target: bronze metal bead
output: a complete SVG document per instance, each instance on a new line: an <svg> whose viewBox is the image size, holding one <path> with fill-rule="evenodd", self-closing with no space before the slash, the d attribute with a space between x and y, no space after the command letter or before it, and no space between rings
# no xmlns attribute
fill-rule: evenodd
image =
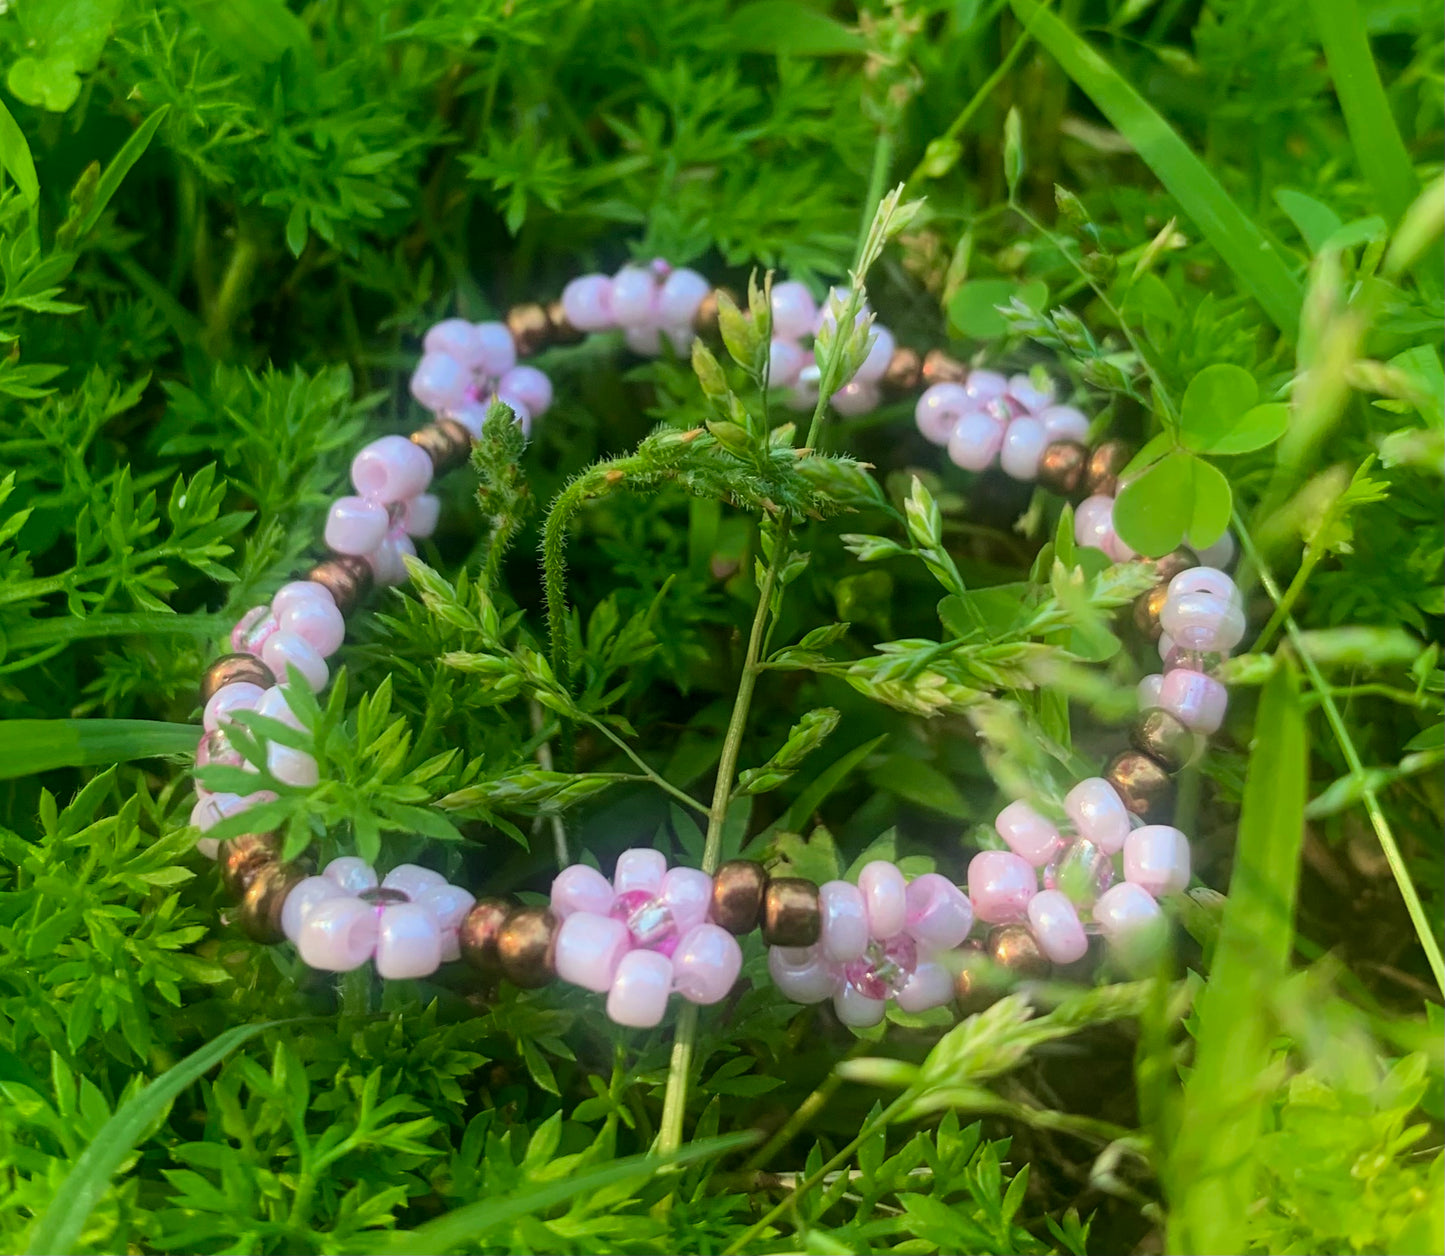
<svg viewBox="0 0 1445 1256"><path fill-rule="evenodd" d="M768 946L806 947L814 945L821 936L821 916L817 885L803 878L785 877L769 879L764 895L762 918L762 937Z"/></svg>
<svg viewBox="0 0 1445 1256"><path fill-rule="evenodd" d="M312 568L304 578L328 588L338 608L345 616L353 613L369 594L374 584L374 576L370 566L362 557L334 554Z"/></svg>
<svg viewBox="0 0 1445 1256"><path fill-rule="evenodd" d="M458 929L458 942L462 959L474 968L492 975L501 974L501 964L498 948L498 936L502 926L509 914L516 909L516 904L500 898L490 897L477 900L468 912Z"/></svg>
<svg viewBox="0 0 1445 1256"><path fill-rule="evenodd" d="M881 381L885 390L893 395L911 392L917 388L922 378L922 359L915 350L899 345L894 350L886 367Z"/></svg>
<svg viewBox="0 0 1445 1256"><path fill-rule="evenodd" d="M716 331L718 324L719 295L726 295L736 306L738 302L737 294L731 289L724 286L719 286L704 296L693 318L694 329L701 334L710 334Z"/></svg>
<svg viewBox="0 0 1445 1256"><path fill-rule="evenodd" d="M457 419L442 416L412 433L409 439L428 454L433 466L434 476L440 477L465 464L470 455L473 440L470 433Z"/></svg>
<svg viewBox="0 0 1445 1256"><path fill-rule="evenodd" d="M1131 741L1134 747L1159 763L1170 773L1178 772L1190 761L1196 750L1196 737L1174 714L1162 708L1155 707L1142 712L1131 727Z"/></svg>
<svg viewBox="0 0 1445 1256"><path fill-rule="evenodd" d="M220 688L233 683L253 683L264 689L271 687L276 683L273 673L260 659L250 654L233 653L224 655L210 664L203 674L200 686L200 702L203 707Z"/></svg>
<svg viewBox="0 0 1445 1256"><path fill-rule="evenodd" d="M262 870L278 863L280 858L280 842L276 834L243 834L222 842L217 855L217 862L222 884L230 897L236 900L243 900L251 885Z"/></svg>
<svg viewBox="0 0 1445 1256"><path fill-rule="evenodd" d="M1090 453L1083 479L1086 495L1099 495L1112 496L1116 494L1118 486L1118 474L1127 465L1133 453L1123 442L1110 440L1095 447Z"/></svg>
<svg viewBox="0 0 1445 1256"><path fill-rule="evenodd" d="M579 343L586 338L586 333L574 326L566 314L561 299L548 303L546 310L549 326L549 343L562 345Z"/></svg>
<svg viewBox="0 0 1445 1256"><path fill-rule="evenodd" d="M513 337L519 357L531 356L547 346L551 329L551 324L545 308L540 304L533 302L514 306L507 313L505 322Z"/></svg>
<svg viewBox="0 0 1445 1256"><path fill-rule="evenodd" d="M526 989L543 987L554 979L553 952L558 922L549 910L543 907L520 907L512 910L501 924L496 936L497 956L503 976L514 985Z"/></svg>
<svg viewBox="0 0 1445 1256"><path fill-rule="evenodd" d="M1133 620L1136 627L1144 638L1150 642L1157 642L1162 634L1160 619L1168 594L1168 582L1166 581L1140 595L1133 604Z"/></svg>
<svg viewBox="0 0 1445 1256"><path fill-rule="evenodd" d="M291 891L305 876L303 870L293 865L270 863L257 868L240 902L238 921L243 932L254 941L268 945L280 942L285 937L281 925L281 914L286 898Z"/></svg>
<svg viewBox="0 0 1445 1256"><path fill-rule="evenodd" d="M769 879L761 864L750 860L732 860L722 864L714 875L711 904L711 920L734 935L742 935L752 931L758 924Z"/></svg>
<svg viewBox="0 0 1445 1256"><path fill-rule="evenodd" d="M1182 546L1156 560L1154 565L1158 577L1165 587L1176 575L1200 565L1197 555L1190 548Z"/></svg>
<svg viewBox="0 0 1445 1256"><path fill-rule="evenodd" d="M938 349L931 349L924 357L921 369L922 382L929 386L942 382L950 382L961 383L968 377L969 371L967 366Z"/></svg>
<svg viewBox="0 0 1445 1256"><path fill-rule="evenodd" d="M1051 970L1051 964L1041 950L1030 929L1021 923L997 926L989 932L987 943L988 952L994 963L1019 980L1036 980L1046 978Z"/></svg>
<svg viewBox="0 0 1445 1256"><path fill-rule="evenodd" d="M956 952L960 966L954 978L955 995L962 1014L971 1015L981 1011L996 1002L1003 992L995 965L979 941L970 939Z"/></svg>
<svg viewBox="0 0 1445 1256"><path fill-rule="evenodd" d="M1089 456L1087 448L1078 442L1070 441L1054 441L1045 448L1039 462L1038 481L1043 488L1065 498L1072 498L1077 495Z"/></svg>
<svg viewBox="0 0 1445 1256"><path fill-rule="evenodd" d="M1114 788L1129 811L1150 823L1158 823L1167 820L1173 809L1174 787L1167 770L1157 761L1143 752L1131 750L1117 755L1105 770L1104 777Z"/></svg>

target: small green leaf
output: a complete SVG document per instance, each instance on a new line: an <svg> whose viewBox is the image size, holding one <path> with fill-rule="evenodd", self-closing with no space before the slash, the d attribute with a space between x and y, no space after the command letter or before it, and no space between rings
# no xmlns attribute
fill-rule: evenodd
<svg viewBox="0 0 1445 1256"><path fill-rule="evenodd" d="M26 203L32 205L38 200L39 186L34 164L28 144L23 133L5 105L0 101L0 164L15 183Z"/></svg>
<svg viewBox="0 0 1445 1256"><path fill-rule="evenodd" d="M1216 467L1200 459L1190 459L1193 476L1193 508L1187 534L1193 546L1204 548L1217 542L1227 529L1232 509L1232 493L1228 480Z"/></svg>
<svg viewBox="0 0 1445 1256"><path fill-rule="evenodd" d="M1009 327L997 307L1008 306L1011 300L1017 300L1038 313L1047 302L1048 290L1046 283L1039 280L1021 284L1013 280L998 277L965 281L948 304L948 313L951 326L964 335L979 339L993 339L1005 335Z"/></svg>
<svg viewBox="0 0 1445 1256"><path fill-rule="evenodd" d="M1200 451L1216 455L1228 455L1244 453L1263 448L1277 441L1288 429L1290 417L1290 407L1286 402L1258 404L1241 414L1230 427L1204 445L1197 446Z"/></svg>
<svg viewBox="0 0 1445 1256"><path fill-rule="evenodd" d="M1232 503L1229 483L1217 469L1186 451L1178 450L1160 460L1122 488L1115 502L1113 519L1115 528L1125 543L1146 556L1157 557L1178 546L1188 534L1193 545L1205 547L1217 540L1227 527Z"/></svg>
<svg viewBox="0 0 1445 1256"><path fill-rule="evenodd" d="M1259 387L1251 374L1236 365L1217 363L1202 369L1189 383L1181 404L1180 436L1188 448L1207 451L1231 432L1242 415L1257 403Z"/></svg>
<svg viewBox="0 0 1445 1256"><path fill-rule="evenodd" d="M1024 169L1024 158L1021 116L1016 106L1010 108L1005 120L1004 131L1004 147L1003 151L1004 171L1011 198L1016 190Z"/></svg>
<svg viewBox="0 0 1445 1256"><path fill-rule="evenodd" d="M1288 217L1299 231L1312 253L1318 253L1331 235L1341 227L1343 221L1332 209L1304 193L1288 188L1278 188L1274 193L1275 202Z"/></svg>
<svg viewBox="0 0 1445 1256"><path fill-rule="evenodd" d="M756 0L737 9L728 22L721 39L722 46L731 50L808 57L843 55L862 52L865 45L861 33L842 24L811 6L791 0Z"/></svg>

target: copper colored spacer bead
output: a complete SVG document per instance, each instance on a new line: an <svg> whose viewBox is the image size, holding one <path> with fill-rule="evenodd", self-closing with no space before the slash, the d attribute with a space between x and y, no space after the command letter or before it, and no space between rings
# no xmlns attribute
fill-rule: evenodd
<svg viewBox="0 0 1445 1256"><path fill-rule="evenodd" d="M1157 642L1162 634L1160 619L1168 594L1168 585L1167 581L1148 590L1137 598L1133 605L1133 620L1136 627L1144 638L1150 642Z"/></svg>
<svg viewBox="0 0 1445 1256"><path fill-rule="evenodd" d="M440 477L465 464L470 455L472 440L470 432L456 419L442 416L411 433L410 440L428 454L433 466L434 476Z"/></svg>
<svg viewBox="0 0 1445 1256"><path fill-rule="evenodd" d="M1040 485L1047 490L1065 498L1077 497L1089 456L1086 446L1074 441L1055 441L1046 446L1040 459L1037 479Z"/></svg>
<svg viewBox="0 0 1445 1256"><path fill-rule="evenodd" d="M718 322L719 296L726 295L736 305L738 300L737 294L727 287L720 286L705 294L694 315L693 322L694 330L705 335L717 330Z"/></svg>
<svg viewBox="0 0 1445 1256"><path fill-rule="evenodd" d="M274 944L283 940L284 934L281 925L281 914L288 894L306 876L299 867L279 863L271 863L258 868L241 900L238 913L238 921L243 932L254 941L264 944Z"/></svg>
<svg viewBox="0 0 1445 1256"><path fill-rule="evenodd" d="M566 314L563 302L559 299L550 302L545 309L549 325L549 343L563 345L579 343L586 338L586 333L574 326Z"/></svg>
<svg viewBox="0 0 1445 1256"><path fill-rule="evenodd" d="M1112 760L1104 772L1104 777L1115 789L1127 810L1151 824L1166 821L1172 811L1174 790L1173 783L1164 767L1145 753L1132 750L1121 753Z"/></svg>
<svg viewBox="0 0 1445 1256"><path fill-rule="evenodd" d="M1101 443L1090 452L1083 480L1086 495L1115 496L1118 488L1118 474L1127 464L1132 456L1130 449L1123 442L1111 440Z"/></svg>
<svg viewBox="0 0 1445 1256"><path fill-rule="evenodd" d="M514 306L507 313L505 322L513 337L518 357L525 357L533 355L548 345L552 326L545 308L534 302Z"/></svg>
<svg viewBox="0 0 1445 1256"><path fill-rule="evenodd" d="M232 653L220 657L207 667L200 682L200 702L203 707L218 690L231 683L253 683L263 689L270 688L276 683L273 673L260 659L250 654Z"/></svg>
<svg viewBox="0 0 1445 1256"><path fill-rule="evenodd" d="M1197 555L1190 548L1182 546L1156 560L1154 564L1158 577L1166 589L1170 581L1177 575L1186 570L1200 566Z"/></svg>
<svg viewBox="0 0 1445 1256"><path fill-rule="evenodd" d="M217 862L222 884L229 896L236 900L243 900L251 885L262 870L279 862L280 854L280 842L275 834L243 834L222 842L217 855Z"/></svg>
<svg viewBox="0 0 1445 1256"><path fill-rule="evenodd" d="M821 915L817 885L803 878L785 877L769 879L764 895L761 932L764 943L770 946L808 947L817 943L821 935Z"/></svg>
<svg viewBox="0 0 1445 1256"><path fill-rule="evenodd" d="M895 394L911 392L917 388L922 378L922 361L919 354L913 349L898 345L894 350L886 367L881 381L886 391Z"/></svg>
<svg viewBox="0 0 1445 1256"><path fill-rule="evenodd" d="M1021 980L1035 980L1047 977L1051 970L1051 964L1042 952L1030 929L1023 924L1009 924L996 927L990 931L987 942L988 952L995 964Z"/></svg>
<svg viewBox="0 0 1445 1256"><path fill-rule="evenodd" d="M967 378L969 371L967 366L938 349L931 349L924 357L921 369L922 382L929 386L943 382L961 383Z"/></svg>
<svg viewBox="0 0 1445 1256"><path fill-rule="evenodd" d="M1162 708L1155 707L1142 712L1131 727L1131 742L1135 748L1156 761L1171 773L1179 772L1192 758L1196 748L1195 735L1172 713Z"/></svg>
<svg viewBox="0 0 1445 1256"><path fill-rule="evenodd" d="M347 555L331 555L309 571L305 578L324 587L331 593L337 607L345 616L353 613L369 594L374 584L374 576L370 566L362 557Z"/></svg>
<svg viewBox="0 0 1445 1256"><path fill-rule="evenodd" d="M498 951L498 937L502 926L509 914L516 909L516 904L500 898L490 897L477 900L469 910L458 929L458 943L462 959L477 970L494 975L501 973L501 963Z"/></svg>
<svg viewBox="0 0 1445 1256"><path fill-rule="evenodd" d="M496 945L498 960L503 976L514 985L526 989L543 987L555 978L553 951L558 922L550 911L543 907L520 907L512 910L503 922L497 934Z"/></svg>
<svg viewBox="0 0 1445 1256"><path fill-rule="evenodd" d="M714 875L711 902L710 917L713 922L736 936L751 932L758 924L769 879L761 864L750 860L732 860L722 864Z"/></svg>
<svg viewBox="0 0 1445 1256"><path fill-rule="evenodd" d="M954 988L960 1011L965 1015L972 1015L995 1003L1003 992L993 962L977 939L968 939L956 953L960 966L954 978Z"/></svg>

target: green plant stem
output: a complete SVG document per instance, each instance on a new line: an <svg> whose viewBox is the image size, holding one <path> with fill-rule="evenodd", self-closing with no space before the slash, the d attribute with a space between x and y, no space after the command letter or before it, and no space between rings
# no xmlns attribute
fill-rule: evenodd
<svg viewBox="0 0 1445 1256"><path fill-rule="evenodd" d="M207 346L213 353L224 345L232 324L240 310L259 257L259 250L254 240L243 230L238 236L226 268L215 302L207 318L205 337Z"/></svg>
<svg viewBox="0 0 1445 1256"><path fill-rule="evenodd" d="M759 660L779 569L787 551L791 521L784 515L775 540L772 558L765 570L734 705L721 752L700 865L703 872L712 874L720 862L722 839L740 751L760 667ZM696 1004L686 1003L680 1012L664 1098L657 1148L661 1155L673 1155L681 1146L688 1082L697 1035L698 1011Z"/></svg>
<svg viewBox="0 0 1445 1256"><path fill-rule="evenodd" d="M565 826L560 815L555 812L549 817L558 869L564 869L569 861ZM550 740L543 736L536 747L536 758L542 770L550 772L555 768ZM541 736L545 723L545 716L540 703L531 697L528 704L531 723L534 735Z"/></svg>
<svg viewBox="0 0 1445 1256"><path fill-rule="evenodd" d="M602 721L597 719L589 719L589 723L621 750L640 770L647 780L682 804L702 814L710 816L711 810L679 788L671 784L634 751L624 738L620 737Z"/></svg>
<svg viewBox="0 0 1445 1256"><path fill-rule="evenodd" d="M875 143L868 187L859 232L855 246L854 267L859 265L871 223L881 201L893 159L894 139L892 124L894 120L891 116L880 129Z"/></svg>
<svg viewBox="0 0 1445 1256"><path fill-rule="evenodd" d="M1411 878L1390 825L1383 811L1375 785L1368 774L1336 704L1331 689L1309 651L1302 633L1292 615L1286 610L1283 621L1285 632L1316 693L1352 776L1360 782L1362 800L1438 986L1445 994L1445 962L1428 917ZM1245 552L1258 573L1261 584L1278 607L1283 604L1284 596L1258 551L1239 514L1235 511L1233 524Z"/></svg>
<svg viewBox="0 0 1445 1256"><path fill-rule="evenodd" d="M841 1074L834 1070L790 1115L768 1140L747 1162L745 1169L753 1171L760 1170L782 1148L824 1107L843 1082ZM857 1047L849 1050L847 1059L856 1053Z"/></svg>

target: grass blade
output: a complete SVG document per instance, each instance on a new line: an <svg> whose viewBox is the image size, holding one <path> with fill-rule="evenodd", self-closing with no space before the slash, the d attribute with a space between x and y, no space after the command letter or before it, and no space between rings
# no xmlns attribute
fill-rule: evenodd
<svg viewBox="0 0 1445 1256"><path fill-rule="evenodd" d="M33 1256L57 1256L76 1251L76 1243L93 1208L103 1196L117 1167L146 1131L180 1092L240 1045L280 1022L265 1022L233 1028L190 1055L159 1076L117 1109L84 1151L32 1230L26 1251Z"/></svg>
<svg viewBox="0 0 1445 1256"><path fill-rule="evenodd" d="M12 779L58 768L105 765L142 758L193 752L200 733L197 726L141 720L63 719L55 720L0 720L0 779Z"/></svg>
<svg viewBox="0 0 1445 1256"><path fill-rule="evenodd" d="M1012 8L1080 89L1084 91L1169 191L1280 331L1293 339L1298 333L1302 289L1268 239L1230 197L1221 184L1164 119L1100 54L1059 18L1033 0L1010 0Z"/></svg>
<svg viewBox="0 0 1445 1256"><path fill-rule="evenodd" d="M157 129L169 111L169 105L163 104L151 113L125 142L99 178L93 200L77 227L75 238L83 238L92 230L131 169L147 149Z"/></svg>
<svg viewBox="0 0 1445 1256"><path fill-rule="evenodd" d="M1305 728L1294 664L1283 658L1261 699L1241 811L1236 859L1208 983L1199 1000L1195 1067L1185 1088L1180 1127L1167 1175L1171 1205L1167 1251L1190 1253L1238 1252L1246 1249L1244 1228L1248 1209L1256 1197L1252 1149L1258 1137L1268 1096L1264 1087L1274 1023L1269 1011L1276 986L1286 977L1290 959L1308 774Z"/></svg>
<svg viewBox="0 0 1445 1256"><path fill-rule="evenodd" d="M30 149L23 133L6 106L0 101L0 166L14 181L26 203L33 206L38 199L39 191L38 179Z"/></svg>

